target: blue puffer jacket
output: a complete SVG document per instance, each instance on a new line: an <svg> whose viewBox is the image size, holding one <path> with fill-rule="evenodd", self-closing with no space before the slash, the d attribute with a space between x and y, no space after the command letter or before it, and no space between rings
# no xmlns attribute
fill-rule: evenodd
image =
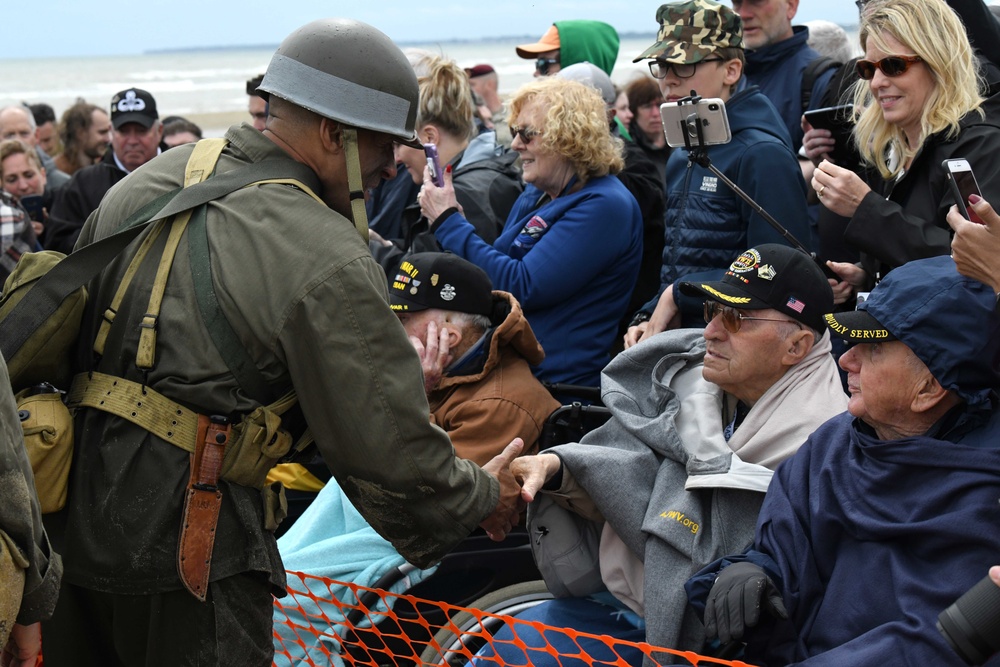
<svg viewBox="0 0 1000 667"><path fill-rule="evenodd" d="M802 144L803 134L801 127L802 106L801 89L803 74L807 66L821 55L807 44L809 33L806 26L795 26L793 37L746 53L747 61L744 78L748 85L756 85L776 108L791 138L793 150L798 151ZM834 73L835 69L828 69L814 80L809 109L817 108Z"/></svg>
<svg viewBox="0 0 1000 667"><path fill-rule="evenodd" d="M788 243L765 219L706 168L688 163L687 150L679 149L672 153L667 163L666 178L667 205L664 254L659 294L641 309L652 314L662 291L672 284L674 298L681 310L685 326L698 326L701 314L701 299L681 295L676 284L678 280L719 280L733 260L745 249L764 243ZM806 203L806 191L797 158L791 151L787 133L774 108L757 87L753 86L735 95L726 104L732 135L731 143L709 147L708 154L713 164L807 247L813 247Z"/></svg>

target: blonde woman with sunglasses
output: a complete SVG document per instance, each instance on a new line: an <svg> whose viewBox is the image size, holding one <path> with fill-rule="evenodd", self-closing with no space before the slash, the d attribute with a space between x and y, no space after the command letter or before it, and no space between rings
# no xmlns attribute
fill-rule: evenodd
<svg viewBox="0 0 1000 667"><path fill-rule="evenodd" d="M943 160L961 157L969 161L986 200L1000 198L1000 97L983 98L986 86L962 22L943 0L874 0L863 7L859 34L864 56L856 65L860 79L853 89L856 124L853 137L863 161L872 168L868 183L851 171L825 161L817 167L811 183L822 204L836 214L849 218L843 238L861 252L861 264L830 263L842 280L833 286L838 303L847 300L855 290L868 289L889 271L911 260L950 253L950 229L945 219L953 201Z"/></svg>

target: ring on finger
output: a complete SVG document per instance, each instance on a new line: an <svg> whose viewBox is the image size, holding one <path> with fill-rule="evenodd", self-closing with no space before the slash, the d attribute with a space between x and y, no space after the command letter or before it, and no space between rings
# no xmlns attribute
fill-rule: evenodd
<svg viewBox="0 0 1000 667"><path fill-rule="evenodd" d="M817 196L821 199L824 195L824 191L825 193L826 186L825 185L820 187L820 188L817 192Z"/></svg>

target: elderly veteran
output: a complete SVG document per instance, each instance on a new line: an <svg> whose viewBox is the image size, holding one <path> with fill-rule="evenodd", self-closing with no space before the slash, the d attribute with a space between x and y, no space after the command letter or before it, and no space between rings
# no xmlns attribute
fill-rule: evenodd
<svg viewBox="0 0 1000 667"><path fill-rule="evenodd" d="M821 333L823 312L832 306L832 291L818 266L806 254L779 244L767 244L742 252L719 282L683 284L682 289L705 300L706 329L665 332L623 352L603 371L603 399L613 419L575 444L562 445L512 462L511 469L523 482L522 496L529 504L529 529L540 536L534 554L550 590L559 597L518 616L546 624L684 650L702 651L705 637L698 617L688 608L683 586L688 574L730 550L739 550L751 542L757 515L775 465L791 456L817 427L844 410L847 402L832 358L829 334ZM525 652L511 644L493 643L506 664L525 664ZM576 652L571 638L548 630L545 639L564 652ZM595 660L614 659L601 641L588 644L577 638ZM545 647L531 629L517 623L514 631L530 647ZM527 654L529 664L554 664L544 649ZM582 535L591 552L569 549ZM635 652L621 657L637 665L643 656ZM511 638L508 627L497 638Z"/></svg>
<svg viewBox="0 0 1000 667"><path fill-rule="evenodd" d="M825 316L831 332L856 344L841 357L851 395L847 413L826 423L775 473L761 512L752 551L712 564L688 584L693 600L707 600L706 630L723 640L740 639L750 627L745 660L755 664L812 665L962 664L934 626L939 612L979 580L1000 554L1000 418L997 401L1000 325L993 314L995 296L990 287L959 274L951 257L943 256L908 263L889 274L856 311Z"/></svg>
<svg viewBox="0 0 1000 667"><path fill-rule="evenodd" d="M523 452L536 452L545 421L560 405L530 371L545 356L517 302L509 293L493 291L491 281L482 269L450 253L423 252L411 255L400 263L389 282L389 302L420 357L432 421L447 432L458 456L485 465L517 436L525 443Z"/></svg>

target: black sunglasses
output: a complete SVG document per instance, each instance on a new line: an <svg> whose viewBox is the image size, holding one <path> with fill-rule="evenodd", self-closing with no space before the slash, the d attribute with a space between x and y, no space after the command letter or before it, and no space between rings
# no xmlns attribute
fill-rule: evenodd
<svg viewBox="0 0 1000 667"><path fill-rule="evenodd" d="M717 316L721 315L721 321L725 329L730 333L734 334L739 332L743 321L761 321L784 322L795 324L801 329L801 324L795 320L753 317L744 315L734 308L729 306L725 306L715 301L704 301L704 318L707 325Z"/></svg>
<svg viewBox="0 0 1000 667"><path fill-rule="evenodd" d="M516 137L520 137L523 143L527 145L536 137L540 135L541 131L529 126L520 127L518 126L510 126L509 128L512 139Z"/></svg>
<svg viewBox="0 0 1000 667"><path fill-rule="evenodd" d="M903 74L914 64L922 61L921 56L889 56L878 61L860 60L856 61L856 70L859 76L865 80L871 80L874 76L877 67L887 77L896 77Z"/></svg>
<svg viewBox="0 0 1000 667"><path fill-rule="evenodd" d="M561 61L558 59L549 59L540 57L536 60L535 67L537 72L543 76L548 74L551 65L558 65Z"/></svg>
<svg viewBox="0 0 1000 667"><path fill-rule="evenodd" d="M657 79L664 79L672 68L677 78L686 79L693 77L696 71L698 65L711 62L721 62L723 58L711 58L692 64L685 63L683 64L671 63L661 60L653 60L648 63L650 72L653 77Z"/></svg>

